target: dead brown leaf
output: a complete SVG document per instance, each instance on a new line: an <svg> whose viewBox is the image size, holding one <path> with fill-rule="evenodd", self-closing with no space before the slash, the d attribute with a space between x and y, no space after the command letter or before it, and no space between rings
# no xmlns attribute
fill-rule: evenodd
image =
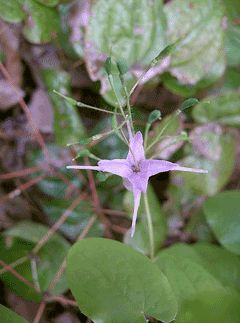
<svg viewBox="0 0 240 323"><path fill-rule="evenodd" d="M15 105L19 102L20 99L24 97L24 93L20 88L14 87L6 80L2 79L0 79L0 109L2 110L6 110Z"/></svg>

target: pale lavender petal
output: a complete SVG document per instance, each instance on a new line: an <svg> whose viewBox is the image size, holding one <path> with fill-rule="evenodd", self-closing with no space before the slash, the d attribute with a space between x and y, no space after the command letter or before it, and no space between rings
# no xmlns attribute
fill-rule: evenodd
<svg viewBox="0 0 240 323"><path fill-rule="evenodd" d="M183 167L176 163L172 163L164 160L148 160L149 165L148 166L148 175L149 177L159 173L162 172L172 171L176 170L179 171L183 171L199 173L208 173L208 170L190 168L186 167Z"/></svg>
<svg viewBox="0 0 240 323"><path fill-rule="evenodd" d="M100 171L101 169L97 166L86 166L76 165L72 165L70 166L66 166L67 169L84 169L95 170Z"/></svg>
<svg viewBox="0 0 240 323"><path fill-rule="evenodd" d="M183 167L179 165L173 170L184 171L188 172L201 173L206 173L204 174L208 173L208 170L201 169L197 169L193 168Z"/></svg>
<svg viewBox="0 0 240 323"><path fill-rule="evenodd" d="M107 172L126 178L131 175L131 169L128 162L124 159L114 159L112 160L102 160L98 162L99 170L106 172Z"/></svg>
<svg viewBox="0 0 240 323"><path fill-rule="evenodd" d="M161 172L165 172L173 170L178 166L178 164L163 160L148 160L148 175L149 177L157 174Z"/></svg>
<svg viewBox="0 0 240 323"><path fill-rule="evenodd" d="M130 164L135 164L143 160L145 160L144 150L143 143L143 139L142 135L140 131L138 131L135 135L130 141L130 148L127 157L127 162L128 160Z"/></svg>
<svg viewBox="0 0 240 323"><path fill-rule="evenodd" d="M139 208L141 195L141 191L137 190L139 189L134 188L133 190L134 198L134 208L132 220L131 233L131 237L133 237L134 236L136 223L138 210Z"/></svg>

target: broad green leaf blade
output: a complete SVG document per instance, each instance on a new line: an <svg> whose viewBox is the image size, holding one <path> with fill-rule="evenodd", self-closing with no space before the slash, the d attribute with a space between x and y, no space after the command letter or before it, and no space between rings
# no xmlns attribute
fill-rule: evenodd
<svg viewBox="0 0 240 323"><path fill-rule="evenodd" d="M17 314L13 311L6 307L0 304L0 318L2 322L7 323L27 323L27 321L23 318Z"/></svg>
<svg viewBox="0 0 240 323"><path fill-rule="evenodd" d="M176 243L167 249L163 250L162 254L167 254L173 257L179 258L186 259L193 262L197 264L203 268L217 280L222 286L226 288L237 289L239 290L240 286L240 258L236 255L230 252L219 246L207 243L196 243L191 245L183 243Z"/></svg>
<svg viewBox="0 0 240 323"><path fill-rule="evenodd" d="M144 314L152 316L165 322L169 322L174 319L176 312L176 303L172 291L166 278L157 267L149 259L125 245L116 241L97 238L90 238L76 243L70 250L67 260L67 274L70 288L80 307L82 312L89 317L95 322L113 323L132 322L145 322Z"/></svg>
<svg viewBox="0 0 240 323"><path fill-rule="evenodd" d="M93 81L101 80L102 87L101 91L107 101L114 105L116 100L110 88L103 65L108 55L117 62L124 60L130 69L136 64L141 68L151 63L151 62L165 46L165 18L163 11L162 0L154 0L150 4L148 0L120 0L116 2L115 0L101 0L93 2L92 11L86 32L85 49L85 58L88 70ZM123 75L129 90L134 84L136 79L130 72ZM112 70L112 74L116 88L120 88L121 97L124 97L124 92L121 86L117 69L116 75Z"/></svg>
<svg viewBox="0 0 240 323"><path fill-rule="evenodd" d="M14 227L4 232L4 236L0 242L0 258L4 260L7 263L11 263L24 256L28 256L39 239L45 235L49 229L41 224L24 221L19 223ZM38 253L36 257L36 265L40 287L42 292L46 291L51 281L54 277L68 252L70 245L63 237L56 233L42 248ZM9 273L3 273L1 278L9 288L18 295L29 300L33 300L37 302L41 300L41 294L36 293L35 291L27 286L18 279ZM15 268L21 275L31 282L33 282L33 280L30 262L29 260L19 265ZM63 293L67 290L67 284L65 279L65 275L63 275L56 287L52 292L56 295Z"/></svg>
<svg viewBox="0 0 240 323"><path fill-rule="evenodd" d="M215 290L213 291L202 292L198 294L193 298L187 300L183 303L181 311L176 319L175 323L196 323L211 322L224 323L228 322L235 323L239 323L240 311L240 299L239 295L233 291L230 290L222 291Z"/></svg>
<svg viewBox="0 0 240 323"><path fill-rule="evenodd" d="M202 266L212 274L217 280L221 282L223 286L231 288L240 291L240 279L239 281L240 273L240 258L236 255L221 247L216 245L204 243L198 243L192 245L193 250L195 251L200 258Z"/></svg>
<svg viewBox="0 0 240 323"><path fill-rule="evenodd" d="M227 191L219 193L215 196L210 198L204 203L203 208L207 221L214 233L219 242L227 249L232 252L236 254L240 254L240 234L239 236L240 228L240 191Z"/></svg>
<svg viewBox="0 0 240 323"><path fill-rule="evenodd" d="M161 207L158 199L151 185L149 183L147 193L150 211L152 219L153 229L154 246L155 252L159 250L163 241L166 237L167 231L166 223L166 219L163 211ZM124 242L144 254L148 255L150 252L149 231L143 199L143 196L141 199L140 206L138 212L138 221L136 225L135 233L133 238L130 237L130 229L126 234L124 238ZM131 192L126 192L124 198L125 208L131 218L132 216L134 204L133 201L133 196Z"/></svg>
<svg viewBox="0 0 240 323"><path fill-rule="evenodd" d="M213 124L209 124L204 126L198 127L193 130L190 135L191 145L186 147L186 157L181 160L181 164L187 167L209 170L207 174L196 174L188 172L172 172L171 176L175 180L181 181L182 185L186 185L187 188L198 194L207 195L214 195L227 183L233 171L235 163L235 141L231 135L225 134L219 125Z"/></svg>
<svg viewBox="0 0 240 323"><path fill-rule="evenodd" d="M77 112L77 108L67 101L61 98L56 94L52 92L55 90L69 96L70 88L70 76L66 72L59 70L50 69L46 69L42 71L42 76L47 88L49 92L49 95L52 101L54 110L54 124L55 140L58 145L62 146L66 146L68 143L77 142L84 137L85 131L84 127Z"/></svg>
<svg viewBox="0 0 240 323"><path fill-rule="evenodd" d="M233 318L233 322L240 322L235 318L239 317L239 306L238 306L240 299L239 294L234 290L225 287L214 277L212 272L208 271L207 267L202 266L202 261L200 257L195 251L194 249L187 245L180 244L166 249L159 253L156 262L160 269L164 272L173 288L179 303L179 311L176 320L177 323L208 322L214 322L215 318L218 318L217 322L225 323L229 317ZM233 311L233 316L231 315L231 311ZM195 317L197 312L199 316ZM219 319L219 311L221 314Z"/></svg>
<svg viewBox="0 0 240 323"><path fill-rule="evenodd" d="M231 126L240 127L240 92L227 92L229 93L222 94L218 96L212 96L204 98L199 104L195 106L192 112L192 115L195 121L201 123L216 122L224 125Z"/></svg>
<svg viewBox="0 0 240 323"><path fill-rule="evenodd" d="M222 20L224 15L224 11L221 0L198 0L194 1L190 0L173 0L166 4L164 8L168 23L168 39L170 43L180 40L171 58L171 64L170 71L181 83L193 85L204 79L213 81L220 77L223 73L225 68L223 41L223 33Z"/></svg>
<svg viewBox="0 0 240 323"><path fill-rule="evenodd" d="M17 0L6 1L4 0L0 0L0 17L4 20L10 23L16 23L20 22L24 19L25 15L24 11L22 10L22 6L20 2Z"/></svg>

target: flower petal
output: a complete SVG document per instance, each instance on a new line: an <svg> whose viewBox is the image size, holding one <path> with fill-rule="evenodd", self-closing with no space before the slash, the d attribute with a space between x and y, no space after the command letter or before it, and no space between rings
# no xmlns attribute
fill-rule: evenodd
<svg viewBox="0 0 240 323"><path fill-rule="evenodd" d="M143 139L142 135L140 131L138 131L135 135L130 141L130 148L127 157L127 162L128 160L130 164L133 165L143 160L145 160L144 150L143 143Z"/></svg>
<svg viewBox="0 0 240 323"><path fill-rule="evenodd" d="M91 165L87 166L75 165L69 165L71 166L66 166L67 169L82 169L95 170L100 171L100 168L97 166L89 166Z"/></svg>
<svg viewBox="0 0 240 323"><path fill-rule="evenodd" d="M197 169L185 167L183 167L178 164L163 160L148 160L149 165L148 166L148 175L149 177L159 173L161 172L174 171L172 170L183 171L199 173L208 173L208 171L201 169Z"/></svg>
<svg viewBox="0 0 240 323"><path fill-rule="evenodd" d="M175 169L175 167L179 165L176 164L168 161L162 160L148 160L148 175L149 177L155 175L159 173L164 172L170 171Z"/></svg>
<svg viewBox="0 0 240 323"><path fill-rule="evenodd" d="M102 160L98 162L99 169L100 171L109 172L111 173L122 177L125 178L129 177L131 173L131 169L128 162L124 159L115 159L111 160Z"/></svg>
<svg viewBox="0 0 240 323"><path fill-rule="evenodd" d="M135 188L133 189L134 199L134 208L132 220L131 233L131 237L133 237L134 236L136 223L138 210L139 208L141 195L141 191Z"/></svg>

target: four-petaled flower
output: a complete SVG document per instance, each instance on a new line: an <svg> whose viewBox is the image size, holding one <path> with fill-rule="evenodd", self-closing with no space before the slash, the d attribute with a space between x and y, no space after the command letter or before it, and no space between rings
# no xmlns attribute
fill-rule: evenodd
<svg viewBox="0 0 240 323"><path fill-rule="evenodd" d="M98 166L67 166L67 168L80 169L87 169L108 172L122 177L125 188L133 192L134 198L134 206L132 222L131 233L132 238L134 234L137 216L137 214L140 202L141 192L145 193L147 190L148 181L150 177L159 173L164 172L176 170L183 171L199 173L207 173L207 171L200 169L195 169L191 168L183 167L175 163L163 160L157 160L145 159L143 143L143 138L141 132L137 132L134 137L130 140L129 151L126 159L101 160L98 162Z"/></svg>

